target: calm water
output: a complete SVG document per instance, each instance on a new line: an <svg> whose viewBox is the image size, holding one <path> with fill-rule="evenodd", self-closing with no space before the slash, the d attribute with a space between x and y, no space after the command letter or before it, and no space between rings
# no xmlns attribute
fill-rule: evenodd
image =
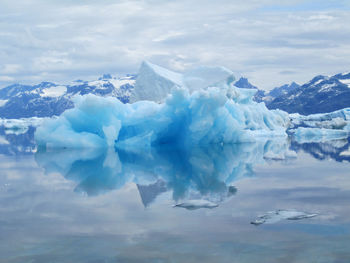
<svg viewBox="0 0 350 263"><path fill-rule="evenodd" d="M174 149L153 149L148 151L82 150L39 151L32 153L35 148L31 129L25 133L17 135L1 130L0 159L0 262L216 262L350 262L350 169L349 140L302 144L278 141L184 150ZM284 220L271 224L254 225L250 224L258 215L277 209L293 209L313 213L319 213L318 217L300 220ZM220 205L215 208L190 210L172 206L179 202L194 199L208 200ZM295 157L291 150L298 152Z"/></svg>

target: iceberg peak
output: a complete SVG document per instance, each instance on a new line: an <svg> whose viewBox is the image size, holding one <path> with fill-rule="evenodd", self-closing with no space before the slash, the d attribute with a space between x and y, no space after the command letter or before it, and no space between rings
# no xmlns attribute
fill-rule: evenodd
<svg viewBox="0 0 350 263"><path fill-rule="evenodd" d="M191 93L197 90L199 90L214 86L219 87L230 85L232 85L235 79L232 71L224 67L218 66L203 66L186 71L183 73L174 72L160 66L151 63L145 60L141 65L139 71L135 84L135 87L131 95L130 101L135 102L141 100L148 100L158 102L164 102L164 101L174 87L182 87L187 89Z"/></svg>

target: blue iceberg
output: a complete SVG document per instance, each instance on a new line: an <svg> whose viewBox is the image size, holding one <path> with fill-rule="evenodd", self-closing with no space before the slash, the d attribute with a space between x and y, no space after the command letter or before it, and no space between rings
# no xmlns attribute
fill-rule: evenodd
<svg viewBox="0 0 350 263"><path fill-rule="evenodd" d="M36 131L35 137L39 147L50 148L112 147L121 148L146 148L151 146L168 145L179 147L190 147L194 145L224 144L233 143L252 142L262 138L280 136L286 137L286 130L289 124L288 114L279 110L268 110L264 103L257 103L252 100L255 90L240 89L233 86L234 77L228 70L218 67L209 67L201 68L180 74L172 72L150 64L142 66L135 85L135 91L139 98L144 99L141 95L150 92L154 94L154 101L146 100L139 100L129 104L124 104L114 97L105 98L92 95L74 97L75 108L66 111L59 118L45 121ZM154 93L154 87L160 89Z"/></svg>
<svg viewBox="0 0 350 263"><path fill-rule="evenodd" d="M349 137L350 133L350 108L346 108L328 113L314 114L305 116L297 114L290 114L291 124L291 128L290 133L294 134L294 138L298 143L315 142L323 142L332 140L336 140L345 139Z"/></svg>

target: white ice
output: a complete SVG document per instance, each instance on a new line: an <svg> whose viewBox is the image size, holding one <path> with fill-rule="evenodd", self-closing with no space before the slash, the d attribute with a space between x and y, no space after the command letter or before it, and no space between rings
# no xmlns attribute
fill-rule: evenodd
<svg viewBox="0 0 350 263"><path fill-rule="evenodd" d="M267 224L271 224L276 223L282 220L299 220L303 219L310 218L317 216L319 214L313 213L308 213L295 210L284 210L279 210L267 212L266 214L260 216L255 220L251 222L251 224L258 225L266 223Z"/></svg>

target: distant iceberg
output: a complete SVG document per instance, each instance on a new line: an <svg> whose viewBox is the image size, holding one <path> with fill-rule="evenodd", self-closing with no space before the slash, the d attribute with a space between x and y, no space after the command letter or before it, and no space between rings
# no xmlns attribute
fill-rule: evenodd
<svg viewBox="0 0 350 263"><path fill-rule="evenodd" d="M286 130L289 124L288 114L279 110L268 110L264 103L257 103L252 100L255 90L241 89L234 87L234 78L231 71L221 67L203 67L189 71L183 74L175 73L149 63L143 63L136 81L132 104L124 104L115 98L104 98L91 95L74 97L75 108L66 111L58 119L45 121L37 130L35 134L36 141L40 147L66 148L97 147L138 148L163 145L172 145L178 147L186 147L194 145L224 144L231 143L252 142L265 137L279 136L286 137Z"/></svg>
<svg viewBox="0 0 350 263"><path fill-rule="evenodd" d="M328 113L318 114L314 114L306 116L301 115L297 114L290 114L291 122L291 128L295 128L290 130L297 142L301 143L314 142L322 142L332 140L338 140L347 138L350 134L350 108L346 108L344 109Z"/></svg>

